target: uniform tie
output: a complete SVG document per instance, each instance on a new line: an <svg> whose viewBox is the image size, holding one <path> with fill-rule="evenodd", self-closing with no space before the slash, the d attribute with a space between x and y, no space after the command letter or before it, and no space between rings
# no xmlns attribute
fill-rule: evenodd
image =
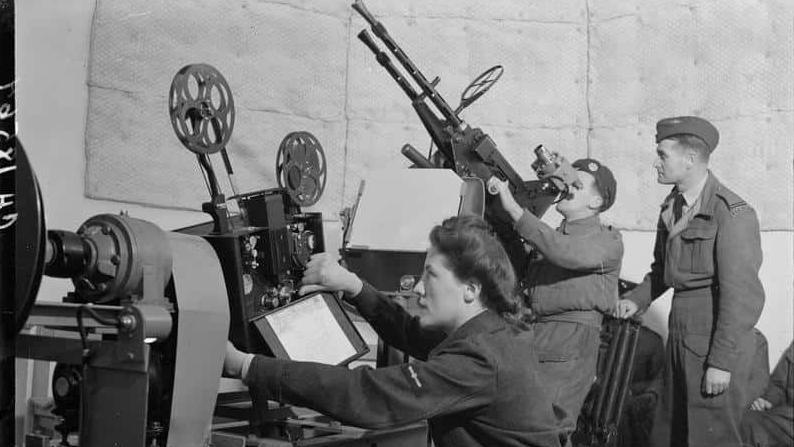
<svg viewBox="0 0 794 447"><path fill-rule="evenodd" d="M677 223L681 219L683 212L683 207L686 202L683 194L679 193L674 197L673 206L674 223Z"/></svg>

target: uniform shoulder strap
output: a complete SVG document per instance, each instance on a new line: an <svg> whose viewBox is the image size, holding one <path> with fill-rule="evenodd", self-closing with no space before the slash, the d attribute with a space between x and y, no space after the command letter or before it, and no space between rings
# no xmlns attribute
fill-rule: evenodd
<svg viewBox="0 0 794 447"><path fill-rule="evenodd" d="M738 195L723 185L719 185L715 193L716 196L720 198L727 208L730 213L734 216L752 209L748 203Z"/></svg>

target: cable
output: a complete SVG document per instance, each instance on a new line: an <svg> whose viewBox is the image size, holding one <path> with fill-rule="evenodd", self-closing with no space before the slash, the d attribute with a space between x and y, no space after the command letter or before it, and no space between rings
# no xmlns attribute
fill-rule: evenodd
<svg viewBox="0 0 794 447"><path fill-rule="evenodd" d="M107 319L101 316L93 309L84 303L76 310L76 316L81 343L83 363L86 363L90 356L90 349L88 348L87 337L88 335L83 322L83 311L87 312L99 323L107 326L118 327L120 323L118 319Z"/></svg>
<svg viewBox="0 0 794 447"><path fill-rule="evenodd" d="M433 139L431 137L430 141L430 145L428 150L428 154L427 158L432 161L432 159L431 159L434 143Z"/></svg>
<svg viewBox="0 0 794 447"><path fill-rule="evenodd" d="M90 351L87 345L87 335L84 327L82 315L86 305L82 305L77 309L76 316L78 325L78 329L80 337L82 349L82 358L84 365L90 356Z"/></svg>
<svg viewBox="0 0 794 447"><path fill-rule="evenodd" d="M113 319L107 319L99 315L97 311L88 306L84 306L85 308L91 315L95 320L104 325L116 327L120 326L119 325L119 321L117 318Z"/></svg>
<svg viewBox="0 0 794 447"><path fill-rule="evenodd" d="M204 180L205 185L210 193L211 196L212 194L212 190L208 181L206 172L204 171L203 166L201 162L201 156L197 154L198 159L199 163L199 170L203 180Z"/></svg>
<svg viewBox="0 0 794 447"><path fill-rule="evenodd" d="M209 182L209 187L211 198L214 198L221 193L217 182L209 155L203 154L197 154L198 161L201 168L205 177L205 183Z"/></svg>

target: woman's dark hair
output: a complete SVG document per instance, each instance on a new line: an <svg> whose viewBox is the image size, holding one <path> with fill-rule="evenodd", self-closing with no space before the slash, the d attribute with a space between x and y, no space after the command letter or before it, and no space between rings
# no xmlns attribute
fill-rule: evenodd
<svg viewBox="0 0 794 447"><path fill-rule="evenodd" d="M487 222L480 217L467 215L448 218L432 229L429 237L432 246L445 256L450 270L461 280L475 280L481 284L481 301L484 306L511 320L521 314L521 301L518 297L515 271L504 248Z"/></svg>

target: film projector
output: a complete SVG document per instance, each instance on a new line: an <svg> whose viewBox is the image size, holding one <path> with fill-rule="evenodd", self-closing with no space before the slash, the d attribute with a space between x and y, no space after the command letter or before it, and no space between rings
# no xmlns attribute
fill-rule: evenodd
<svg viewBox="0 0 794 447"><path fill-rule="evenodd" d="M19 144L17 190L27 192L29 204L25 210L25 231L18 231L15 245L28 248L17 260L17 271L32 272L16 285L16 357L56 362L52 379L53 401L34 406L25 440L28 446L75 445L83 446L336 445L381 445L372 440L396 436L348 427L284 406L258 408L254 417L247 391L218 395L226 339L231 340L241 350L284 358L344 365L366 353L369 349L335 295L322 292L297 297L298 284L310 256L325 249L321 214L300 210L319 201L325 186L326 164L324 151L316 138L308 132L292 132L283 139L276 154L278 187L239 194L227 149L235 121L234 101L228 83L216 69L203 63L182 67L173 79L169 95L169 117L178 139L197 159L211 198L201 205L212 221L168 232L149 222L128 216L104 214L90 217L76 231L46 230L39 186ZM71 279L75 288L59 302L35 302L42 275ZM224 196L209 156L219 153L234 193Z"/></svg>

